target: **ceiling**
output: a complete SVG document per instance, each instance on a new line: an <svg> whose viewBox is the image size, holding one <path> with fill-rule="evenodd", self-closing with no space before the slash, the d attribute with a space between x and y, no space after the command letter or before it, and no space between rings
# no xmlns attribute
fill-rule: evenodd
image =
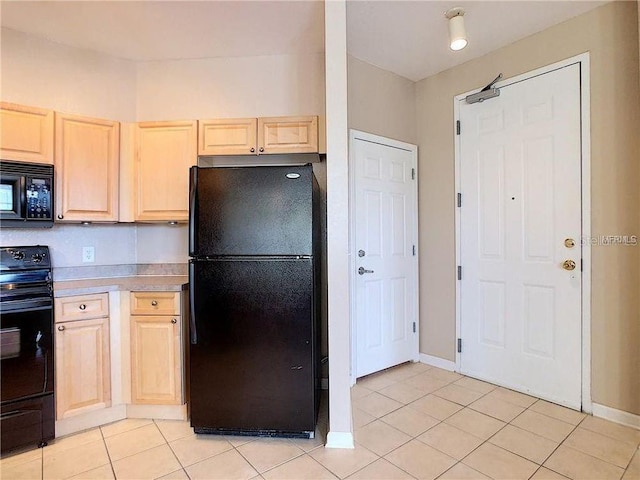
<svg viewBox="0 0 640 480"><path fill-rule="evenodd" d="M350 54L369 63L416 81L483 55L606 3L606 1L467 1L450 0L446 1L352 1L347 4L348 24L348 49ZM469 44L464 50L452 52L448 46L448 26L444 13L451 7L463 7L466 12L464 16Z"/></svg>
<svg viewBox="0 0 640 480"><path fill-rule="evenodd" d="M1 3L1 26L43 37L56 42L97 51L118 57L137 61L271 55L282 54L315 53L324 52L324 1L152 1L23 1L3 1Z"/></svg>
<svg viewBox="0 0 640 480"><path fill-rule="evenodd" d="M55 42L92 50L135 61L290 54L318 53L324 51L324 2L315 0L295 1L246 1L242 0L176 1L10 1L4 0L0 3L1 26L46 38ZM477 57L601 5L607 1L488 1L428 0L408 1L348 0L348 48L350 55L413 80L418 80ZM468 47L459 52L449 51L447 43L447 23L443 12L455 5L466 9L465 19L469 41Z"/></svg>

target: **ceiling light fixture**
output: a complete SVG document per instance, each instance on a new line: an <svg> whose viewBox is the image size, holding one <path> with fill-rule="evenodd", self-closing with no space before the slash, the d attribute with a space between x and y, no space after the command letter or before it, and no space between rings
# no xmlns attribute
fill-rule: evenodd
<svg viewBox="0 0 640 480"><path fill-rule="evenodd" d="M464 23L464 16L465 12L463 8L459 7L449 9L445 14L445 16L449 21L449 27L450 49L456 51L460 50L466 47L468 43Z"/></svg>

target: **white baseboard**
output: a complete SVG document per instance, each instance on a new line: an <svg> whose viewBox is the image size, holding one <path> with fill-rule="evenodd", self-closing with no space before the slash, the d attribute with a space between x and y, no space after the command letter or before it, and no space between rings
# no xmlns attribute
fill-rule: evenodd
<svg viewBox="0 0 640 480"><path fill-rule="evenodd" d="M354 447L354 443L353 434L349 432L328 432L326 441L325 448L330 448L353 449Z"/></svg>
<svg viewBox="0 0 640 480"><path fill-rule="evenodd" d="M55 422L55 431L56 437L60 437L124 419L127 417L126 405L118 405L110 407L59 420Z"/></svg>
<svg viewBox="0 0 640 480"><path fill-rule="evenodd" d="M437 357L421 353L420 352L419 360L420 358L420 363L422 363L435 367L450 371L456 371L456 363L452 361L447 360Z"/></svg>
<svg viewBox="0 0 640 480"><path fill-rule="evenodd" d="M592 410L593 416L601 418L640 430L640 415L638 415L595 403L592 403Z"/></svg>
<svg viewBox="0 0 640 480"><path fill-rule="evenodd" d="M136 405L130 404L126 406L127 418L150 418L168 420L187 420L187 413L186 404L182 405Z"/></svg>

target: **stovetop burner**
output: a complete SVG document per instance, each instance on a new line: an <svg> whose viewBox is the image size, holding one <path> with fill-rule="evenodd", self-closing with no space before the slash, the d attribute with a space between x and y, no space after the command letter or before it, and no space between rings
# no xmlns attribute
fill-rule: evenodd
<svg viewBox="0 0 640 480"><path fill-rule="evenodd" d="M0 247L0 271L13 270L51 269L51 265L48 246L38 246Z"/></svg>

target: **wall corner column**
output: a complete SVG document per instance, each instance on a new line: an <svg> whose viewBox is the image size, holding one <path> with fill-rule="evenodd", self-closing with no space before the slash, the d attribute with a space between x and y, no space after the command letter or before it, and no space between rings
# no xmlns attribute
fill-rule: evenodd
<svg viewBox="0 0 640 480"><path fill-rule="evenodd" d="M354 448L353 440L350 389L351 384L350 373L351 359L349 253L349 185L348 158L346 16L346 0L325 0L325 44L327 151L327 259L329 382L329 431L326 444L326 448Z"/></svg>

